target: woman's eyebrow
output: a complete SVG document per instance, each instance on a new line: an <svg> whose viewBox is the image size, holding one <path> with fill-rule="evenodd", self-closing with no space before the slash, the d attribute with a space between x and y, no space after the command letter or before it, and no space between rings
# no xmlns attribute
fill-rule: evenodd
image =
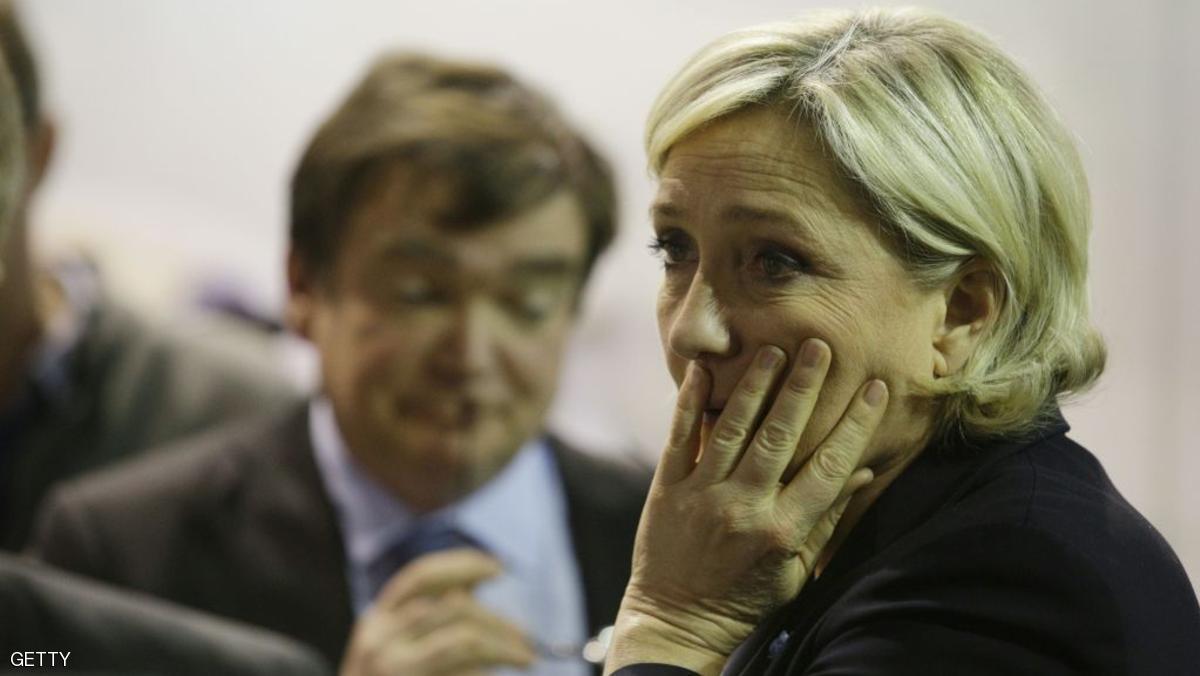
<svg viewBox="0 0 1200 676"><path fill-rule="evenodd" d="M649 215L652 220L659 219L676 219L680 218L684 215L684 211L676 205L668 201L658 201L651 204L649 211Z"/></svg>
<svg viewBox="0 0 1200 676"><path fill-rule="evenodd" d="M796 237L814 247L820 247L825 239L817 234L821 231L813 226L804 215L787 209L741 204L735 204L724 209L721 213L723 222L746 226L753 225L769 227Z"/></svg>

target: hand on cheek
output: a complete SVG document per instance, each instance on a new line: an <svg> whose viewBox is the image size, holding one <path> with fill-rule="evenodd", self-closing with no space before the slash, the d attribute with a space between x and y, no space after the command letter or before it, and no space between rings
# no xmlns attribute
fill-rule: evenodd
<svg viewBox="0 0 1200 676"><path fill-rule="evenodd" d="M771 346L761 348L708 434L701 434L703 413L711 385L708 373L693 364L681 387L671 433L655 478L639 530L632 578L623 602L608 668L644 661L663 661L707 673L718 673L726 658L764 616L793 598L807 580L853 493L872 479L871 470L861 468L863 454L887 406L888 388L875 379L860 386L837 422L793 476L787 476L824 385L831 358L829 348L820 340L809 340L788 369L783 351Z"/></svg>

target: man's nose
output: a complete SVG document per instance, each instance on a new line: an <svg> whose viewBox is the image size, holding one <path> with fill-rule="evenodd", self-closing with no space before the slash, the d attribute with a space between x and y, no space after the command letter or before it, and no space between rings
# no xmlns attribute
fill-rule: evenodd
<svg viewBox="0 0 1200 676"><path fill-rule="evenodd" d="M668 339L669 348L679 356L688 360L698 359L706 355L715 356L728 356L736 349L735 343L711 283L698 271L680 305L676 307L671 318Z"/></svg>
<svg viewBox="0 0 1200 676"><path fill-rule="evenodd" d="M436 362L440 372L449 377L464 379L477 376L491 368L496 356L498 337L494 320L484 302L467 302L455 308L450 318Z"/></svg>

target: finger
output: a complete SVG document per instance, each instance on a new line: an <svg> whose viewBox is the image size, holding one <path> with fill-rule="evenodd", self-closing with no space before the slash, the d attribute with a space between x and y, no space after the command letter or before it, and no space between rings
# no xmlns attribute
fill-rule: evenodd
<svg viewBox="0 0 1200 676"><path fill-rule="evenodd" d="M356 656L360 659L377 659L374 655L395 641L397 637L411 634L411 625L416 621L423 621L425 617L445 612L436 598L418 596L406 601L400 609L396 610L384 608L377 604L373 605L354 622L350 646L347 651L347 657Z"/></svg>
<svg viewBox="0 0 1200 676"><path fill-rule="evenodd" d="M817 564L834 533L853 497L855 491L846 491L821 517L805 539L796 555L803 570L805 578L814 574Z"/></svg>
<svg viewBox="0 0 1200 676"><path fill-rule="evenodd" d="M385 665L376 669L388 673L394 667L404 665L410 670L421 664L420 673L427 673L425 661L432 659L427 653L432 649L425 645L439 634L456 627L469 627L476 632L510 644L525 644L529 641L517 626L484 608L467 591L455 590L438 597L420 596L411 599L392 613L373 609L357 622L354 631L354 639L347 654L347 665Z"/></svg>
<svg viewBox="0 0 1200 676"><path fill-rule="evenodd" d="M815 406L830 363L829 347L820 339L807 339L801 347L796 363L785 379L768 413L758 428L753 440L734 471L734 479L748 486L757 487L776 486L795 457L799 441Z"/></svg>
<svg viewBox="0 0 1200 676"><path fill-rule="evenodd" d="M429 636L420 646L419 663L429 668L419 673L457 675L473 669L503 667L527 667L535 661L537 656L529 642L523 638L514 641L509 634L494 634L472 624L456 624Z"/></svg>
<svg viewBox="0 0 1200 676"><path fill-rule="evenodd" d="M484 607L467 592L456 591L434 600L434 606L431 610L414 614L402 624L403 630L393 638L412 641L421 640L452 625L464 624L476 627L481 631L511 642L522 642L526 640L523 632L515 625Z"/></svg>
<svg viewBox="0 0 1200 676"><path fill-rule="evenodd" d="M401 606L388 613L393 618L391 640L418 640L449 624L460 621L471 613L471 607L475 605L475 601L467 591L455 590L439 596L419 596L408 600Z"/></svg>
<svg viewBox="0 0 1200 676"><path fill-rule="evenodd" d="M476 549L468 548L459 548L427 554L416 559L397 572L383 587L376 601L376 605L386 609L393 608L418 595L439 595L453 588L471 589L480 582L502 572L502 567L496 559Z"/></svg>
<svg viewBox="0 0 1200 676"><path fill-rule="evenodd" d="M532 648L523 630L511 621L496 614L479 603L474 598L470 598L459 621L477 627L479 631L510 644L520 644Z"/></svg>
<svg viewBox="0 0 1200 676"><path fill-rule="evenodd" d="M704 480L712 482L724 480L740 457L765 406L767 396L785 360L782 350L769 344L758 351L753 362L741 379L706 439L696 469L697 476Z"/></svg>
<svg viewBox="0 0 1200 676"><path fill-rule="evenodd" d="M836 500L851 476L859 467L863 455L881 419L887 403L888 393L886 385L881 380L872 380L861 387L838 423L804 466L779 494L778 508L803 529L805 523L814 525Z"/></svg>
<svg viewBox="0 0 1200 676"><path fill-rule="evenodd" d="M709 378L706 371L692 362L688 367L684 380L680 387L666 447L661 458L657 472L657 480L666 486L681 480L690 474L694 467L699 448L700 428L705 404L709 391Z"/></svg>

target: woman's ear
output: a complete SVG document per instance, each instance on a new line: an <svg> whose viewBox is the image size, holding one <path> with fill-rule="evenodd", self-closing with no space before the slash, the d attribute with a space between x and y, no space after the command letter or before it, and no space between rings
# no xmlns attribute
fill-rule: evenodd
<svg viewBox="0 0 1200 676"><path fill-rule="evenodd" d="M934 344L934 377L945 377L960 371L990 326L996 321L1003 298L1003 286L999 275L991 264L980 259L973 259L962 266L944 290L944 309L939 326L935 327Z"/></svg>

